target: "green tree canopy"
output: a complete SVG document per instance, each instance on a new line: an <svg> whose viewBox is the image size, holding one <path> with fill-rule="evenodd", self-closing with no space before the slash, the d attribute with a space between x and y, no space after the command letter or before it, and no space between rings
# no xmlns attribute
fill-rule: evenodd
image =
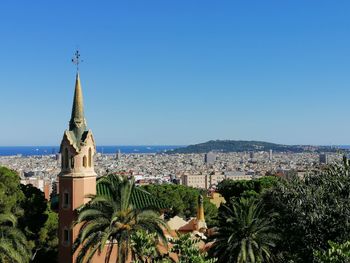
<svg viewBox="0 0 350 263"><path fill-rule="evenodd" d="M31 185L20 185L20 178L16 172L4 167L0 167L0 213L6 214L11 213L16 217L16 226L25 236L27 241L25 243L28 249L33 251L32 262L55 262L55 258L57 257L57 235L58 221L57 214L50 210L42 192ZM47 253L49 253L49 257L47 257Z"/></svg>
<svg viewBox="0 0 350 263"><path fill-rule="evenodd" d="M21 199L20 205L23 210L23 215L19 218L18 223L19 228L25 233L28 238L34 240L38 240L39 236L39 232L41 228L45 223L48 217L46 213L47 206L47 202L44 196L44 193L37 188L30 184L28 185L21 185L20 188L23 193L25 198Z"/></svg>
<svg viewBox="0 0 350 263"><path fill-rule="evenodd" d="M276 225L283 238L278 244L278 251L282 253L283 262L290 260L294 262L313 262L313 250L325 250L328 246L328 240L332 240L338 243L343 243L350 239L350 190L350 178L349 174L350 170L347 164L343 165L337 164L331 166L324 171L310 175L303 179L295 178L290 181L284 180L280 181L275 188L268 191L264 194L264 204L279 214L278 220L276 220Z"/></svg>
<svg viewBox="0 0 350 263"><path fill-rule="evenodd" d="M150 233L144 230L139 230L131 234L131 249L133 257L135 263L150 263L155 261L160 256L157 249L157 244L158 242L156 233Z"/></svg>
<svg viewBox="0 0 350 263"><path fill-rule="evenodd" d="M314 255L315 257L315 261L318 263L350 263L350 241L348 241L342 244L340 244L329 241L329 243L328 241L330 247L328 250L324 251L315 251Z"/></svg>
<svg viewBox="0 0 350 263"><path fill-rule="evenodd" d="M45 212L47 219L44 224L40 229L36 247L35 246L36 255L33 260L33 262L50 262L54 263L57 262L58 250L58 214L50 209L49 203Z"/></svg>
<svg viewBox="0 0 350 263"><path fill-rule="evenodd" d="M227 202L233 197L238 199L242 197L246 198L253 197L257 197L265 190L271 188L275 186L279 180L279 178L274 176L265 176L257 179L249 180L238 180L226 179L222 181L218 184L217 191L224 197Z"/></svg>
<svg viewBox="0 0 350 263"><path fill-rule="evenodd" d="M53 258L57 257L57 250L58 240L57 236L58 222L58 217L56 213L51 210L43 192L30 184L20 186L25 198L22 199L20 203L23 213L18 220L18 226L26 236L29 242L29 246L33 253L33 262L44 262L48 260L54 262Z"/></svg>
<svg viewBox="0 0 350 263"><path fill-rule="evenodd" d="M5 167L0 167L0 213L13 213L14 215L18 215L22 212L18 204L24 199L24 195L20 188L20 177L16 172Z"/></svg>
<svg viewBox="0 0 350 263"><path fill-rule="evenodd" d="M197 212L198 201L198 197L201 193L204 196L204 200L203 205L204 205L205 215L206 221L209 226L215 224L218 211L214 204L211 203L204 193L200 190L195 188L189 187L183 185L169 184L162 184L160 185L148 185L142 186L145 190L158 198L167 204L171 209L165 212L165 217L170 218L176 215L184 217L187 219L196 216Z"/></svg>
<svg viewBox="0 0 350 263"><path fill-rule="evenodd" d="M201 253L199 249L198 244L200 241L199 239L191 237L190 233L185 235L181 235L176 239L172 240L173 247L171 248L171 252L175 253L178 255L179 259L179 263L212 263L216 262L216 259L206 259L207 253Z"/></svg>

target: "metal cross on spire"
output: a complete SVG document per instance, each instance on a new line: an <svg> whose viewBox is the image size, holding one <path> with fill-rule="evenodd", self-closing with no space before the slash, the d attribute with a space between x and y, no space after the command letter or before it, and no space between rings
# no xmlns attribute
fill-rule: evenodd
<svg viewBox="0 0 350 263"><path fill-rule="evenodd" d="M80 54L79 50L76 50L75 54L74 55L74 56L71 61L72 61L72 63L76 65L77 69L77 72L79 72L79 64L84 61L80 59Z"/></svg>

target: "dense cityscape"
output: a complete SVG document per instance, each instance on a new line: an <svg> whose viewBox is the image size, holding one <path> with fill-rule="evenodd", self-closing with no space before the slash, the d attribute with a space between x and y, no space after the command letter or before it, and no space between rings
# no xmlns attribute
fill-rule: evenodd
<svg viewBox="0 0 350 263"><path fill-rule="evenodd" d="M153 184L174 183L208 190L215 189L218 183L224 179L239 180L249 180L267 175L276 175L287 177L293 174L302 177L306 174L322 168L324 165L341 161L343 154L334 152L330 153L305 152L303 153L276 153L270 152L253 152L233 153L209 152L205 154L125 154L118 152L115 154L105 154L97 153L95 162L96 166L95 168L96 172L99 177L112 173L117 174L124 174L134 177L138 184ZM0 156L0 166L6 166L18 172L21 178L21 184L31 184L46 192L47 197L57 189L57 176L60 172L61 160L61 154L53 155L31 156L23 156L19 155L11 156Z"/></svg>

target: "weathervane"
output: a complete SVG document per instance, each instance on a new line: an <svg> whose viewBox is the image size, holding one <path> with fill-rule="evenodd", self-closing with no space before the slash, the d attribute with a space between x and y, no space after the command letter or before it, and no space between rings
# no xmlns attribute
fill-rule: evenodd
<svg viewBox="0 0 350 263"><path fill-rule="evenodd" d="M74 56L71 61L72 61L72 63L76 65L77 69L77 72L79 72L79 64L84 61L80 59L80 55L79 50L76 50L75 54L74 55Z"/></svg>

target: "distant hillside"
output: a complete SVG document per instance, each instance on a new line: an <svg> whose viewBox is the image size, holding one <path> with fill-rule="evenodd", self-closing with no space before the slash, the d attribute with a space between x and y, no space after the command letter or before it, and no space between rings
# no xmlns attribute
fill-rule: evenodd
<svg viewBox="0 0 350 263"><path fill-rule="evenodd" d="M170 154L177 153L205 153L210 151L233 152L259 151L267 151L272 150L275 152L291 152L295 153L308 151L325 152L333 152L338 149L326 146L318 146L296 145L285 145L266 142L258 141L224 140L212 140L207 142L188 146L183 148L179 148L166 152Z"/></svg>

